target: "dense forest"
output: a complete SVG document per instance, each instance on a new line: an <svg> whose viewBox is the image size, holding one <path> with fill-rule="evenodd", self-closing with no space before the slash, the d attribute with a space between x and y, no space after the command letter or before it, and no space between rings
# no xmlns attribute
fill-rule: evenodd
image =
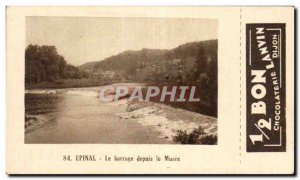
<svg viewBox="0 0 300 180"><path fill-rule="evenodd" d="M207 40L209 41L192 42L181 45L176 48L169 50L153 49L149 49L143 48L145 49L135 51L131 50L125 51L113 56L108 57L103 60L96 62L92 62L81 65L79 68L88 69L98 69L100 68L104 70L120 71L126 74L134 74L137 69L147 68L150 65L161 65L162 63L166 63L171 61L175 59L181 59L196 58L199 56L200 50L204 52L209 59L213 60L217 60L217 40Z"/></svg>
<svg viewBox="0 0 300 180"><path fill-rule="evenodd" d="M82 72L76 67L67 63L63 56L58 54L55 46L47 46L29 45L25 51L25 82L27 85L33 83L40 83L45 81L54 82L59 79L76 79L81 78L86 76L86 74Z"/></svg>

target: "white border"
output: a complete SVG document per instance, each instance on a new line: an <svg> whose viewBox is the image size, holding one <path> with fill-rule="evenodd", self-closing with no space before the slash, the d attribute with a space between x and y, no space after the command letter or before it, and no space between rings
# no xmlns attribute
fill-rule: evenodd
<svg viewBox="0 0 300 180"><path fill-rule="evenodd" d="M0 107L1 123L0 125L2 134L0 139L1 141L0 155L0 159L2 163L0 163L0 177L4 179L9 179L5 172L5 154L6 114L6 53L5 55L6 47L5 42L6 38L5 23L6 25L5 14L5 9L7 5L17 5L21 6L40 5L54 5L85 6L95 5L102 6L133 6L131 5L140 6L148 6L153 5L158 6L177 5L175 6L192 5L190 6L197 5L219 5L217 6L224 5L295 5L296 7L300 7L300 1L294 0L284 0L286 1L278 0L269 1L259 0L245 1L231 0L227 1L215 0L206 1L192 0L184 0L186 1L178 0L167 1L157 0L124 0L126 1L118 0L108 0L104 1L90 0L54 0L50 1L32 0L1 0L0 12L1 16L0 21L0 37L1 41L0 46L1 57L0 66L0 81L1 85L0 100L1 100ZM299 105L295 112L300 112ZM297 47L296 52L300 52L299 50L299 46L295 46ZM57 179L61 179L61 177L53 177ZM299 62L296 67L299 69ZM297 83L299 84L299 77L297 77L298 81ZM38 177L35 179L40 179L43 177ZM101 177L106 179L108 177ZM298 128L300 123L298 122ZM214 177L209 179L215 179ZM299 168L297 171L299 172Z"/></svg>

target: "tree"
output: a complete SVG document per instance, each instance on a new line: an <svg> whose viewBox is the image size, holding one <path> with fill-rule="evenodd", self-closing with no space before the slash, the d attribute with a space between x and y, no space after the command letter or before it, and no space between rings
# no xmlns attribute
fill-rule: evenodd
<svg viewBox="0 0 300 180"><path fill-rule="evenodd" d="M43 81L49 81L53 82L58 79L75 78L81 78L82 76L80 70L76 67L67 63L63 56L59 55L55 46L44 46L32 45L30 44L25 51L25 84L34 83L39 83Z"/></svg>

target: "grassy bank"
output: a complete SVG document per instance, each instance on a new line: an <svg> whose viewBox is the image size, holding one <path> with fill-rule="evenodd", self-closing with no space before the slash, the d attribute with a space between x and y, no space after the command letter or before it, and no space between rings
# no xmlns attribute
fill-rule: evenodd
<svg viewBox="0 0 300 180"><path fill-rule="evenodd" d="M25 89L53 89L70 88L89 87L93 87L108 84L104 81L93 79L62 79L64 80L59 80L55 82L45 82L30 84L25 85Z"/></svg>

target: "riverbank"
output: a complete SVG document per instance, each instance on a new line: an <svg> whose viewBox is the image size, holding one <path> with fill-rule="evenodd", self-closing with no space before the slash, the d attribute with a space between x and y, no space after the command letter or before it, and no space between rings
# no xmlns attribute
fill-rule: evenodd
<svg viewBox="0 0 300 180"><path fill-rule="evenodd" d="M71 88L90 87L102 86L107 84L109 83L102 80L102 81L95 79L64 79L54 82L49 82L33 83L25 85L25 89L58 89Z"/></svg>

